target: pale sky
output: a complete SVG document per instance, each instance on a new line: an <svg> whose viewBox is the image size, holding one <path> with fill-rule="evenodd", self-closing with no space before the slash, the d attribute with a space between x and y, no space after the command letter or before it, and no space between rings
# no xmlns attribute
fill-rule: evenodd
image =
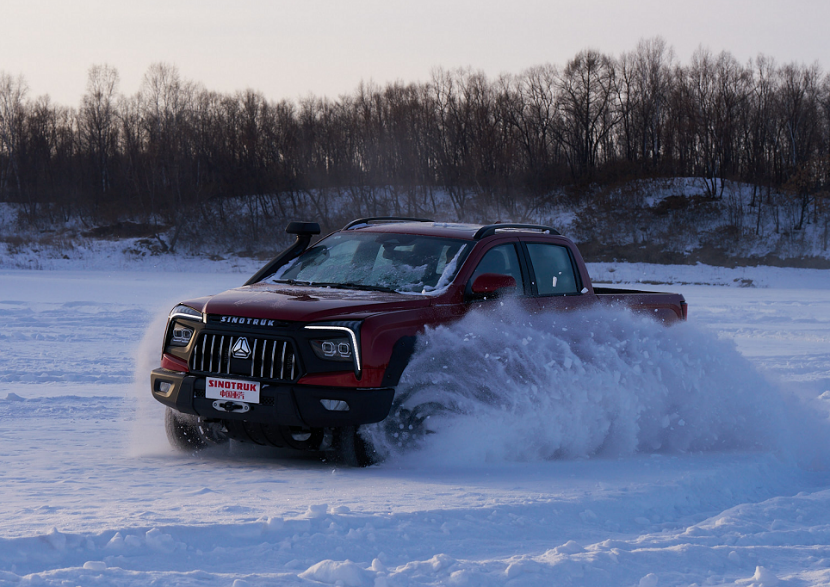
<svg viewBox="0 0 830 587"><path fill-rule="evenodd" d="M134 94L150 64L161 61L176 65L183 78L199 82L212 91L229 92L251 88L262 92L270 99L297 99L310 93L332 97L352 92L361 80L382 84L393 80L427 81L433 68L471 67L492 76L519 71L545 62L563 65L581 49L592 48L615 56L635 48L638 40L661 35L685 64L700 44L716 52L728 50L743 63L761 52L783 62L820 63L826 71L830 66L830 0L639 0L633 3L619 0L409 0L128 0L0 0L0 71L25 77L33 97L48 93L56 103L76 107L85 90L88 68L105 62L120 71L122 93Z"/></svg>

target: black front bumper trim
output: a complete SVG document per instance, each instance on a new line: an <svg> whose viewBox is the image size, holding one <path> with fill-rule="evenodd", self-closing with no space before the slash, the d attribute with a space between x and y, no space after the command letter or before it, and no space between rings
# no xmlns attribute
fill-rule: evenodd
<svg viewBox="0 0 830 587"><path fill-rule="evenodd" d="M250 410L244 413L216 410L213 405L214 400L205 397L205 378L156 368L151 374L152 394L159 402L180 412L197 415L205 419L241 420L273 425L300 426L315 428L359 425L378 422L386 418L390 410L394 394L394 388L347 388L311 386L292 384L261 384L260 404L249 404ZM321 404L322 399L345 401L349 406L349 411L329 411ZM160 391L160 382L168 382L172 386L165 394Z"/></svg>

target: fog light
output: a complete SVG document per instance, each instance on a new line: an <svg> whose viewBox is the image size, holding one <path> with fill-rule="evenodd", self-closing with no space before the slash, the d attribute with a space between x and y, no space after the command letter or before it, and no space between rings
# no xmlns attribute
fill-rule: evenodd
<svg viewBox="0 0 830 587"><path fill-rule="evenodd" d="M167 393L173 386L173 384L169 382L164 381L160 381L162 382L159 382L159 391L162 393Z"/></svg>
<svg viewBox="0 0 830 587"><path fill-rule="evenodd" d="M341 400L325 399L321 399L320 401L324 408L329 411L333 411L342 412L349 411L349 406L346 402Z"/></svg>

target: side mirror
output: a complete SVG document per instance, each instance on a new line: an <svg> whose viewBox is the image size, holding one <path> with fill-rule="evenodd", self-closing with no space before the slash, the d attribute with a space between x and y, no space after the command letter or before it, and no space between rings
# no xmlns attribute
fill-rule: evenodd
<svg viewBox="0 0 830 587"><path fill-rule="evenodd" d="M517 284L514 277L507 275L492 273L483 273L476 278L472 285L471 290L473 294L479 296L502 293L500 290L512 288L516 288Z"/></svg>

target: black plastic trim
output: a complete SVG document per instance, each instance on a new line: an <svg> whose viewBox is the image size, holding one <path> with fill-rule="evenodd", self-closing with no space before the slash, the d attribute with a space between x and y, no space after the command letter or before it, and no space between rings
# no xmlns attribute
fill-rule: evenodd
<svg viewBox="0 0 830 587"><path fill-rule="evenodd" d="M399 382L401 377L411 358L414 353L416 341L416 336L404 336L397 341L393 347L393 350L381 384L384 387L395 387Z"/></svg>
<svg viewBox="0 0 830 587"><path fill-rule="evenodd" d="M243 284L250 285L258 282L274 274L281 267L304 252L308 247L314 234L319 234L319 225L316 233L309 229L304 232L295 233L289 232L299 224L317 224L315 223L302 223L290 222L285 232L287 232L298 235L293 245L284 251L265 265Z"/></svg>
<svg viewBox="0 0 830 587"><path fill-rule="evenodd" d="M196 415L209 420L235 420L275 425L321 427L351 426L378 422L386 418L391 408L394 392L394 388L351 388L329 387L289 384L262 384L260 399L270 398L268 402L249 404L251 410L243 414L219 411L213 408L213 400L204 397L205 378L156 368L151 375L152 396L159 402L179 412ZM320 399L342 400L349 404L349 410L340 412L326 410ZM157 390L160 380L170 382L174 386L166 395Z"/></svg>
<svg viewBox="0 0 830 587"><path fill-rule="evenodd" d="M165 405L183 413L197 415L193 407L193 385L195 378L186 376L182 373L169 371L164 369L156 369L151 372L151 388L153 397ZM162 393L159 388L160 382L166 382L172 385L171 389L166 393Z"/></svg>
<svg viewBox="0 0 830 587"><path fill-rule="evenodd" d="M315 222L305 222L291 221L286 228L286 232L290 234L301 235L315 235L320 234L321 230L319 224Z"/></svg>

